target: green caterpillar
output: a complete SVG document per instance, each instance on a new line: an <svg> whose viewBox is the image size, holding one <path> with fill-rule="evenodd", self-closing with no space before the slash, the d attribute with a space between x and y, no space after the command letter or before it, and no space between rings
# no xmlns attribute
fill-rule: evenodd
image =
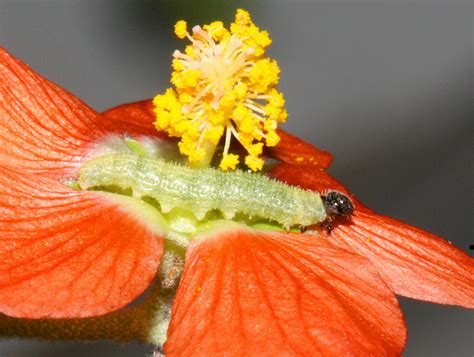
<svg viewBox="0 0 474 357"><path fill-rule="evenodd" d="M159 203L164 214L175 208L188 210L193 213L198 220L202 220L210 210L220 210L226 219L231 219L238 213L253 217L258 217L277 222L286 228L294 226L307 226L323 222L328 218L322 197L317 193L290 186L262 175L243 171L225 172L214 168L196 169L179 164L167 162L160 158L139 155L132 153L117 153L103 155L91 160L81 167L78 173L78 183L81 189L116 186L133 191L133 196L140 198L151 197Z"/></svg>

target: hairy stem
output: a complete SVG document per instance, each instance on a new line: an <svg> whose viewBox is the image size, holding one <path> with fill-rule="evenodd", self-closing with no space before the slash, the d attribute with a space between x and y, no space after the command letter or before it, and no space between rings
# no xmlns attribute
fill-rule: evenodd
<svg viewBox="0 0 474 357"><path fill-rule="evenodd" d="M174 291L163 290L160 284L156 284L149 296L139 305L97 317L70 319L27 319L15 318L0 314L0 337L11 337L36 338L50 340L79 340L84 341L91 340L108 339L120 342L128 342L135 340L160 346L164 343L166 336L167 323L169 322L171 304L174 297Z"/></svg>

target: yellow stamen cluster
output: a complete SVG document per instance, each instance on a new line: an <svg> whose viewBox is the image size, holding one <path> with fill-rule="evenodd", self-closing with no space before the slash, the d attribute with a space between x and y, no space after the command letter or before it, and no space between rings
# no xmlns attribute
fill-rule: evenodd
<svg viewBox="0 0 474 357"><path fill-rule="evenodd" d="M263 165L262 155L263 145L274 146L280 141L276 130L278 123L284 122L287 116L283 95L276 90L280 71L276 61L264 57L265 48L272 43L269 34L254 25L248 12L239 9L229 31L222 22L216 21L202 27L196 25L189 34L186 21L178 21L175 26L175 33L179 39L187 38L192 43L185 48L184 53L176 50L173 55L171 83L175 86L161 95L157 95L154 99L156 118L155 125L158 130L166 131L169 135L182 138L179 144L180 152L189 158L190 163L208 165L221 138L225 137L222 159L220 166L221 170L235 169L239 162L239 155L229 153L231 139L235 137L246 150L245 164L254 171L260 170Z"/></svg>

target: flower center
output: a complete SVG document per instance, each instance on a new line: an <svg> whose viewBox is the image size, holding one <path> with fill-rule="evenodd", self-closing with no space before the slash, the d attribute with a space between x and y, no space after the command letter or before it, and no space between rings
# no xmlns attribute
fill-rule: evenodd
<svg viewBox="0 0 474 357"><path fill-rule="evenodd" d="M264 145L275 146L279 140L276 130L278 123L285 121L287 116L284 106L283 96L275 89L279 79L279 69L276 62L264 57L265 49L271 42L267 32L259 30L252 22L248 13L238 9L235 20L228 31L221 22L217 21L203 27L195 26L190 34L187 30L186 22L180 20L175 27L175 32L179 38L186 38L192 43L186 47L184 52L175 51L171 81L175 88L170 88L162 95L157 95L154 99L156 118L155 126L173 136L180 137L179 148L181 153L187 156L191 164L200 167L209 165L218 144L224 137L222 159L219 167L224 170L235 169L240 159L238 155L230 153L231 140L236 139L246 150L245 164L254 171L261 170L263 165L261 156Z"/></svg>
<svg viewBox="0 0 474 357"><path fill-rule="evenodd" d="M188 80L195 82L191 77L195 76L199 77L193 91L195 95L194 101L188 105L183 106L184 111L190 112L194 109L198 108L202 109L206 101L211 103L212 109L219 110L221 106L219 102L226 92L231 91L234 87L244 76L248 75L249 69L252 65L251 61L246 61L253 52L251 48L246 48L244 42L234 35L230 36L227 41L220 42L216 43L211 34L204 30L199 26L193 27L193 37L188 35L193 44L193 56L177 51L173 55L176 61L180 61L175 65L179 72L187 72ZM173 81L177 87L183 84L183 80L186 75L182 76L175 75Z"/></svg>

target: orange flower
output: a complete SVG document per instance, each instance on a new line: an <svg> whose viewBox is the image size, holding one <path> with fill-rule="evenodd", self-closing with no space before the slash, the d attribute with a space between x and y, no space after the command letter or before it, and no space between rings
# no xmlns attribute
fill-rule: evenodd
<svg viewBox="0 0 474 357"><path fill-rule="evenodd" d="M102 117L70 94L36 74L27 66L0 49L0 203L0 311L11 316L36 318L41 317L61 318L75 316L79 317L99 315L123 307L148 287L158 268L163 249L163 241L159 235L141 224L122 208L120 203L97 193L73 190L63 185L63 180L74 175L78 167L86 160L96 141L114 131L122 131L121 123L111 125L103 121ZM133 125L127 129L133 133Z"/></svg>
<svg viewBox="0 0 474 357"><path fill-rule="evenodd" d="M473 259L441 239L398 221L378 215L365 207L324 171L331 161L331 155L279 130L280 143L265 153L281 162L268 173L274 178L325 194L327 190L337 190L351 196L356 207L351 220L335 222L331 234L319 227L310 227L310 234L268 231L228 226L191 241L186 251L185 264L173 304L171 320L164 349L167 355L214 355L226 353L230 355L401 355L406 339L405 325L395 294L441 303L474 307ZM27 318L65 318L95 316L120 308L131 301L148 286L159 266L163 251L164 233L147 222L124 202L99 192L73 190L63 184L89 157L99 141L113 133L137 136L157 136L153 124L155 117L151 100L123 105L100 115L71 95L38 75L5 52L0 51L0 243L0 312L12 316ZM152 215L155 209L141 201L141 209Z"/></svg>

